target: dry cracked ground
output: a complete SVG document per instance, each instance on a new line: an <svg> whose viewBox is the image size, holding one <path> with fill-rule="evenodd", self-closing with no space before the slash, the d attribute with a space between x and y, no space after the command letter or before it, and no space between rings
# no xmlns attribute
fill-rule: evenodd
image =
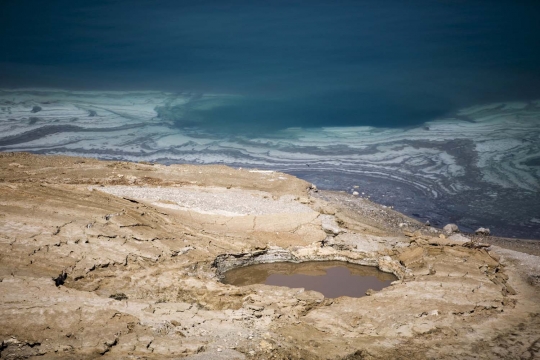
<svg viewBox="0 0 540 360"><path fill-rule="evenodd" d="M0 358L84 359L88 358L135 359L523 359L540 358L540 336L539 257L479 243L459 234L445 236L387 208L350 196L317 192L306 182L285 174L214 166L161 165L120 162L104 162L91 159L0 153ZM224 271L235 267L274 261L300 262L310 260L339 260L374 266L399 278L389 287L365 297L326 299L318 292L263 285L237 287L219 282Z"/></svg>

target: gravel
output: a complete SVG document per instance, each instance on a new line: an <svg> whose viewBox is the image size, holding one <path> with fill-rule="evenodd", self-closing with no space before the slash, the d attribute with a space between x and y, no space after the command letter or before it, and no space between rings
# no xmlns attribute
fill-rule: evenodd
<svg viewBox="0 0 540 360"><path fill-rule="evenodd" d="M260 191L238 189L234 188L206 187L202 188L195 186L176 188L145 187L137 186L107 186L103 187L90 187L116 196L149 202L155 205L165 207L211 214L217 214L229 216L262 215L284 213L308 213L314 211L309 207L300 203L292 196L273 197L268 193Z"/></svg>

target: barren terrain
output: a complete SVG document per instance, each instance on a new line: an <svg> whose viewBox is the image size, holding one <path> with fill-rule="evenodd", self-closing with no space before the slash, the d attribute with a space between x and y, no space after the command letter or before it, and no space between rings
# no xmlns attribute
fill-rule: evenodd
<svg viewBox="0 0 540 360"><path fill-rule="evenodd" d="M514 251L520 242L494 238L501 247L490 246L490 237L471 237L461 234L444 234L438 229L427 227L388 208L346 194L318 192L312 185L287 174L216 166L160 165L147 163L105 162L85 158L42 156L19 153L1 153L0 158L0 358L13 359L38 357L60 359L108 358L113 359L347 359L540 359L540 263L535 244L522 243L528 254ZM224 272L237 266L276 261L300 262L338 260L377 267L398 277L392 286L362 298L327 299L317 292L262 285L237 287L219 282Z"/></svg>

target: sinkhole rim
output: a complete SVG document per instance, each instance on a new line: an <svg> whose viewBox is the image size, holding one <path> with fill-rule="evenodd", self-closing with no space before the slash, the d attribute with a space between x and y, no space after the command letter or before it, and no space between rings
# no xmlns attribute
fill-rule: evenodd
<svg viewBox="0 0 540 360"><path fill-rule="evenodd" d="M399 278L395 273L382 271L378 266L360 264L348 261L330 259L320 260L309 259L302 261L281 260L275 261L260 261L243 263L236 266L228 266L218 273L219 281L224 284L239 287L259 285L285 287L291 289L298 289L302 288L306 291L315 291L321 293L325 298L332 299L344 296L352 298L360 298L382 290L393 285Z"/></svg>

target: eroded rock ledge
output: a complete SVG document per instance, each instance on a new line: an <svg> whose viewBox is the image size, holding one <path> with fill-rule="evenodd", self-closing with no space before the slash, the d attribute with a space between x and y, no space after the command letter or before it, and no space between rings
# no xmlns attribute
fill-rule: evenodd
<svg viewBox="0 0 540 360"><path fill-rule="evenodd" d="M538 258L479 244L458 233L447 238L438 229L430 229L391 210L362 199L351 198L359 212L339 201L323 200L308 183L285 174L232 169L224 166L170 166L20 154L0 154L0 357L5 359L44 356L48 358L168 358L213 359L274 358L291 359L486 358L530 359L540 356L540 305L537 280L540 273ZM230 268L274 261L300 262L338 260L376 267L399 277L391 286L364 298L326 299L318 292L263 285L236 287L219 282L222 273Z"/></svg>

